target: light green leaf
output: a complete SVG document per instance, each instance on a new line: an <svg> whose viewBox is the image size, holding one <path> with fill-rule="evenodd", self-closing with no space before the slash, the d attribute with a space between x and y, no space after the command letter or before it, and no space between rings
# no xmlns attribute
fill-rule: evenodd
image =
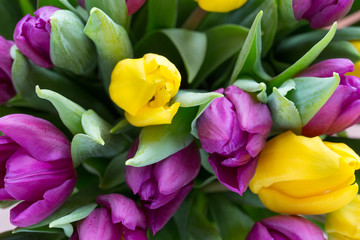
<svg viewBox="0 0 360 240"><path fill-rule="evenodd" d="M93 8L97 8L100 9L116 23L119 24L124 27L126 26L128 20L127 13L127 8L126 1L124 0L100 0L102 1L96 0L85 0L85 3L87 11L91 14L93 10Z"/></svg>
<svg viewBox="0 0 360 240"><path fill-rule="evenodd" d="M289 68L271 80L270 79L269 86L270 90L274 87L278 87L284 82L289 79L293 78L296 74L305 69L314 61L330 42L333 38L336 32L336 29L337 23L335 22L330 30L323 39L319 42L306 53L305 55Z"/></svg>
<svg viewBox="0 0 360 240"><path fill-rule="evenodd" d="M292 1L284 0L278 0L278 5L281 21L281 23L285 24L285 25L290 27L291 26L297 21L295 18L294 11L293 13Z"/></svg>
<svg viewBox="0 0 360 240"><path fill-rule="evenodd" d="M179 91L176 96L172 99L172 102L178 102L180 103L180 107L192 107L201 105L206 104L219 97L223 97L223 94L222 94L215 92L202 92L191 90L179 90Z"/></svg>
<svg viewBox="0 0 360 240"><path fill-rule="evenodd" d="M139 146L134 157L126 161L126 165L140 167L156 163L186 147L193 141L193 137L190 134L191 121L195 118L196 108L180 108L179 110L173 119L171 124L167 125L151 126L143 128L140 134Z"/></svg>
<svg viewBox="0 0 360 240"><path fill-rule="evenodd" d="M204 60L206 51L207 43L206 35L204 33L186 30L184 29L166 29L161 31L170 39L177 49L183 60L188 74L188 83L192 83L196 75L200 69Z"/></svg>
<svg viewBox="0 0 360 240"><path fill-rule="evenodd" d="M82 133L84 131L81 124L81 118L85 110L80 106L71 101L59 94L50 90L43 89L42 91L39 87L40 86L36 86L36 92L39 98L45 99L51 102L59 113L60 118L64 124L74 135L78 133Z"/></svg>
<svg viewBox="0 0 360 240"><path fill-rule="evenodd" d="M97 8L93 8L90 13L90 16L83 32L95 43L98 55L99 68L101 77L104 82L105 88L108 92L108 89L110 82L111 74L117 62L126 58L132 58L133 54L132 47L130 40L126 31L122 26L116 23L108 16L101 10Z"/></svg>
<svg viewBox="0 0 360 240"><path fill-rule="evenodd" d="M285 96L294 103L299 111L301 117L302 125L303 126L307 124L326 102L331 96L339 84L340 78L338 74L334 72L334 77L327 78L302 77L293 79L296 85L296 90L290 92Z"/></svg>
<svg viewBox="0 0 360 240"><path fill-rule="evenodd" d="M94 45L83 32L84 25L77 15L68 10L58 10L50 17L51 21L50 55L53 63L57 66L70 71L76 74L83 75L89 74L94 68L96 64L96 53Z"/></svg>
<svg viewBox="0 0 360 240"><path fill-rule="evenodd" d="M257 82L253 80L247 79L242 79L237 81L232 85L234 85L247 92L253 93L260 92L256 95L258 100L263 103L266 104L267 102L266 84L262 82L260 83Z"/></svg>
<svg viewBox="0 0 360 240"><path fill-rule="evenodd" d="M255 19L247 37L238 57L232 74L230 80L229 85L233 84L240 74L247 75L251 76L256 79L259 78L262 80L268 80L270 77L266 73L263 68L261 64L261 51L262 47L261 42L261 21L263 14L261 10Z"/></svg>
<svg viewBox="0 0 360 240"><path fill-rule="evenodd" d="M200 149L201 162L201 166L210 173L214 175L215 175L215 173L213 169L211 167L208 161L209 155L209 154L202 149Z"/></svg>
<svg viewBox="0 0 360 240"><path fill-rule="evenodd" d="M127 153L126 152L119 155L113 159L112 160L108 165L105 171L104 175L100 184L100 187L104 189L109 189L114 187L124 182L125 182L125 163L127 155Z"/></svg>
<svg viewBox="0 0 360 240"><path fill-rule="evenodd" d="M167 0L165 1L161 0L148 0L148 15L147 28L147 32L149 32L160 29L169 28L174 28L176 23L177 11L177 1L175 0Z"/></svg>
<svg viewBox="0 0 360 240"><path fill-rule="evenodd" d="M78 221L85 218L96 208L97 204L95 203L91 203L77 209L71 213L60 218L50 223L49 226L51 228L63 228L66 236L70 238L73 233L73 228L71 224L70 223Z"/></svg>

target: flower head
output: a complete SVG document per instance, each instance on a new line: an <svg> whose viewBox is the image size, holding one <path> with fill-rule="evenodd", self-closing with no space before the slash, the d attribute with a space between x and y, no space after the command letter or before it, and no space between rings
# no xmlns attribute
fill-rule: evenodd
<svg viewBox="0 0 360 240"><path fill-rule="evenodd" d="M50 18L55 11L60 9L52 6L45 6L40 8L34 12L35 16L27 15L20 20L17 24L15 29L13 37L16 45L19 50L35 64L41 67L48 68L52 68L53 65L50 54L50 39L51 29Z"/></svg>
<svg viewBox="0 0 360 240"><path fill-rule="evenodd" d="M23 114L12 114L0 118L0 131L6 135L0 137L0 200L13 200L22 201L18 205L11 209L10 218L12 224L21 227L29 226L39 222L47 217L63 204L70 195L76 183L76 176L71 158L70 143L62 132L61 132L50 123L42 119L36 118L32 116Z"/></svg>
<svg viewBox="0 0 360 240"><path fill-rule="evenodd" d="M219 92L225 93L225 97L215 99L199 118L197 122L198 135L203 149L210 154L208 161L215 172L220 182L232 191L242 194L247 188L249 182L255 172L257 157L264 146L272 124L272 121L269 110L266 105L255 101L250 95L239 88L235 86L229 86L226 90L220 89Z"/></svg>
<svg viewBox="0 0 360 240"><path fill-rule="evenodd" d="M150 125L167 124L171 123L172 119L178 110L180 103L175 103L170 105L171 98L175 96L180 86L181 77L179 72L173 64L163 56L152 54L146 54L143 58L137 59L126 59L119 62L114 69L112 73L109 91L111 99L121 108L125 110L125 117L132 125L140 127Z"/></svg>
<svg viewBox="0 0 360 240"><path fill-rule="evenodd" d="M354 171L360 168L360 158L353 150L343 143L339 143L323 142L319 137L309 138L302 136L298 136L289 131L272 138L266 145L259 157L258 164L255 174L249 185L251 191L257 194L266 207L275 212L290 214L321 214L330 212L340 208L347 204L356 196L358 189L358 185L354 183L355 179Z"/></svg>
<svg viewBox="0 0 360 240"><path fill-rule="evenodd" d="M211 12L228 12L239 8L247 2L247 0L229 0L225 1L219 0L194 0L197 1L199 5L203 10Z"/></svg>
<svg viewBox="0 0 360 240"><path fill-rule="evenodd" d="M12 81L12 77L11 70L13 61L10 55L10 49L15 44L11 41L6 40L6 39L1 36L0 37L0 105L6 102L15 95L15 90Z"/></svg>

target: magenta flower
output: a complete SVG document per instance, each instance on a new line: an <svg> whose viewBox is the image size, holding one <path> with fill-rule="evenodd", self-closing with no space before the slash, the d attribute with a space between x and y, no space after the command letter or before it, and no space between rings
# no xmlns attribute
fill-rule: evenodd
<svg viewBox="0 0 360 240"><path fill-rule="evenodd" d="M128 10L128 15L131 15L138 11L141 7L145 4L146 0L126 0L126 2Z"/></svg>
<svg viewBox="0 0 360 240"><path fill-rule="evenodd" d="M241 194L247 189L249 182L254 175L257 163L257 156L265 145L267 137L270 132L272 121L269 110L266 105L255 101L250 95L239 88L235 86L230 86L225 90L220 88L217 92L224 93L225 97L215 99L199 118L197 122L198 135L203 149L210 154L208 161L215 172L220 182L232 191Z"/></svg>
<svg viewBox="0 0 360 240"><path fill-rule="evenodd" d="M73 166L70 149L70 143L63 133L47 121L29 115L21 114L12 114L0 118L0 131L6 135L0 136L0 201L7 200L12 200L23 201L10 210L10 220L12 224L21 227L26 227L37 223L49 216L58 208L61 206L70 195L76 183L76 175Z"/></svg>
<svg viewBox="0 0 360 240"><path fill-rule="evenodd" d="M11 47L15 44L11 41L9 41L4 38L0 35L0 105L6 102L16 94L12 81L12 77L11 70L13 61L10 55L10 51Z"/></svg>
<svg viewBox="0 0 360 240"><path fill-rule="evenodd" d="M255 223L253 227L247 236L245 240L253 240L257 239L266 240L325 240L322 230L317 226L304 218L297 216L291 216L279 215L273 217L267 218Z"/></svg>
<svg viewBox="0 0 360 240"><path fill-rule="evenodd" d="M50 41L51 29L50 18L54 12L61 9L51 6L45 6L40 8L34 12L35 16L27 15L20 20L17 24L15 29L13 37L16 45L19 50L28 58L35 64L41 67L48 68L54 67L51 59L50 52Z"/></svg>
<svg viewBox="0 0 360 240"><path fill-rule="evenodd" d="M145 215L133 200L127 198L119 194L110 194L106 195L99 195L96 202L104 207L93 210L89 216L77 225L77 232L75 232L71 238L71 240L115 240L121 239L130 240L147 240L147 232Z"/></svg>
<svg viewBox="0 0 360 240"><path fill-rule="evenodd" d="M347 14L350 10L353 4L353 0L293 0L292 2L294 14L297 20L305 19L310 22L311 28L322 28L331 25L331 24Z"/></svg>
<svg viewBox="0 0 360 240"><path fill-rule="evenodd" d="M301 133L305 136L311 137L325 134L329 135L340 132L353 125L360 122L360 78L353 76L345 76L345 74L354 70L354 65L349 59L329 59L315 64L299 74L297 77L329 77L333 76L333 72L337 72L341 79L340 84L330 98L325 104L307 124L303 128Z"/></svg>
<svg viewBox="0 0 360 240"><path fill-rule="evenodd" d="M125 176L127 185L132 189L133 193L139 195L146 215L148 224L154 235L158 231L167 223L179 207L192 187L192 182L199 172L201 160L199 151L197 146L194 142L178 152L155 164L143 167L137 167L127 166ZM136 140L129 150L128 159L134 156L138 147L138 140Z"/></svg>

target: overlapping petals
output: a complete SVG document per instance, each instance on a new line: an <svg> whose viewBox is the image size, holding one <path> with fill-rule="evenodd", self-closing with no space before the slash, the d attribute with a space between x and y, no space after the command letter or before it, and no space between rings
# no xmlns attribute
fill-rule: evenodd
<svg viewBox="0 0 360 240"><path fill-rule="evenodd" d="M12 81L12 77L11 70L13 61L10 55L10 49L15 44L11 41L6 40L6 39L1 36L0 37L0 105L6 102L15 95L15 90Z"/></svg>

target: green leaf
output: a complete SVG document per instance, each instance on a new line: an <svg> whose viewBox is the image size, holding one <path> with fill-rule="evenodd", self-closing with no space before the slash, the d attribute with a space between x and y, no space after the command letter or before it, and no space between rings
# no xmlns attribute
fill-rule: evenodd
<svg viewBox="0 0 360 240"><path fill-rule="evenodd" d="M233 84L240 74L252 76L254 79L267 80L270 78L265 72L261 64L261 21L263 14L261 10L255 19L243 46L238 57L232 74L230 80L229 85Z"/></svg>
<svg viewBox="0 0 360 240"><path fill-rule="evenodd" d="M87 110L82 116L82 126L84 130L85 134L81 133L75 135L72 141L71 146L71 152L73 161L75 166L78 166L87 159L95 157L112 157L121 152L124 148L123 139L121 135L111 135L110 133L111 125L105 121L98 115L92 110Z"/></svg>
<svg viewBox="0 0 360 240"><path fill-rule="evenodd" d="M20 5L22 10L23 15L29 14L33 14L34 10L34 6L30 0L19 0Z"/></svg>
<svg viewBox="0 0 360 240"><path fill-rule="evenodd" d="M284 0L278 0L278 6L280 15L281 23L285 24L285 25L290 27L297 21L295 18L295 17L292 5L292 1Z"/></svg>
<svg viewBox="0 0 360 240"><path fill-rule="evenodd" d="M215 175L215 173L213 169L211 167L208 161L209 155L209 154L202 149L200 149L201 162L201 166L207 171L208 171L210 174Z"/></svg>
<svg viewBox="0 0 360 240"><path fill-rule="evenodd" d="M9 40L13 40L13 35L14 29L17 23L23 16L22 10L19 1L14 0L8 1L10 0L0 0L0 23L1 21L0 35Z"/></svg>
<svg viewBox="0 0 360 240"><path fill-rule="evenodd" d="M289 92L286 97L294 103L299 111L301 118L302 126L306 125L314 116L326 102L331 96L339 84L340 78L338 74L334 72L334 77L327 78L302 77L293 79L296 85L296 90Z"/></svg>
<svg viewBox="0 0 360 240"><path fill-rule="evenodd" d="M225 24L227 25L221 25L210 29L205 32L207 37L208 42L206 51L206 55L203 63L198 73L191 86L192 88L196 88L217 68L242 48L248 33L248 29L237 25Z"/></svg>
<svg viewBox="0 0 360 240"><path fill-rule="evenodd" d="M212 215L219 230L221 236L223 240L232 240L245 239L248 233L251 229L253 224L254 223L250 217L245 214L236 206L230 202L221 194L217 194L215 195L211 195L209 200L210 206L210 211Z"/></svg>
<svg viewBox="0 0 360 240"><path fill-rule="evenodd" d="M127 13L127 8L126 1L124 0L100 0L102 1L96 0L85 0L86 9L90 14L91 16L94 7L100 9L111 19L116 23L119 24L124 27L126 26L128 20Z"/></svg>
<svg viewBox="0 0 360 240"><path fill-rule="evenodd" d="M79 17L69 10L58 10L50 17L51 21L50 55L54 65L65 69L79 75L87 75L93 70L96 64L96 53L94 45L83 32L84 26L83 22L79 18Z"/></svg>
<svg viewBox="0 0 360 240"><path fill-rule="evenodd" d="M305 69L314 61L330 42L333 38L336 32L336 29L337 23L335 22L330 30L323 39L310 49L305 55L289 68L271 80L270 79L269 86L270 90L274 87L279 87L282 83L291 78L295 76L296 74Z"/></svg>
<svg viewBox="0 0 360 240"><path fill-rule="evenodd" d="M57 240L62 240L66 239L63 234L58 234L40 233L36 233L26 232L16 233L14 234L10 231L6 232L0 233L0 240L50 240L48 239Z"/></svg>
<svg viewBox="0 0 360 240"><path fill-rule="evenodd" d="M63 228L65 235L70 238L72 236L73 232L73 228L71 224L70 223L78 221L85 218L96 208L97 204L95 203L91 203L77 209L71 213L60 218L50 223L49 226L51 228Z"/></svg>
<svg viewBox="0 0 360 240"><path fill-rule="evenodd" d="M268 99L266 91L266 84L262 82L260 83L257 82L253 80L243 79L237 81L232 85L234 85L247 92L254 93L259 92L256 96L259 101L265 104L267 103L267 99Z"/></svg>
<svg viewBox="0 0 360 240"><path fill-rule="evenodd" d="M90 16L84 30L84 32L95 44L97 50L100 74L107 92L110 82L111 74L115 66L119 61L133 56L132 46L130 40L126 31L122 26L116 23L108 16L101 10L97 8L93 8L90 13Z"/></svg>
<svg viewBox="0 0 360 240"><path fill-rule="evenodd" d="M100 183L100 187L104 189L109 189L114 187L120 184L125 182L125 163L127 155L127 153L126 152L119 155L113 159L111 161L108 165L106 169L103 177Z"/></svg>
<svg viewBox="0 0 360 240"><path fill-rule="evenodd" d="M186 147L193 141L193 137L190 134L190 125L195 116L196 108L180 108L173 119L171 124L145 127L141 130L138 149L134 157L126 161L126 165L140 167L156 163Z"/></svg>
<svg viewBox="0 0 360 240"><path fill-rule="evenodd" d="M175 0L165 0L167 1L159 0L148 0L148 15L147 28L147 32L149 32L160 29L169 28L174 28L176 23L177 11L177 1Z"/></svg>
<svg viewBox="0 0 360 240"><path fill-rule="evenodd" d="M36 86L36 92L39 98L45 99L51 102L59 113L60 118L66 127L75 135L75 134L84 132L81 123L81 119L82 115L85 111L85 109L57 93L50 90L43 89L42 91L39 87L40 86Z"/></svg>
<svg viewBox="0 0 360 240"><path fill-rule="evenodd" d="M164 34L170 39L177 49L182 58L188 74L188 83L192 83L196 75L200 69L204 60L206 51L207 43L207 39L205 34L203 33L181 29L166 29L161 31Z"/></svg>
<svg viewBox="0 0 360 240"><path fill-rule="evenodd" d="M203 92L191 90L179 90L179 91L176 96L172 99L172 102L180 102L180 107L191 107L198 106L209 103L210 102L216 98L221 97L224 95L216 92Z"/></svg>

